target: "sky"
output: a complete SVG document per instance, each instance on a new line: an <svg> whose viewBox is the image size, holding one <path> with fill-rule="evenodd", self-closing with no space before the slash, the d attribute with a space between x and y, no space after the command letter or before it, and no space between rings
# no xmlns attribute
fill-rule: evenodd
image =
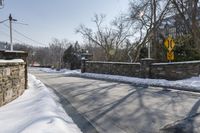
<svg viewBox="0 0 200 133"><path fill-rule="evenodd" d="M13 42L25 43L36 46L46 46L51 42L53 38L64 39L74 42L76 41L83 42L81 35L75 33L75 29L81 24L83 24L91 28L95 28L91 20L94 14L106 14L106 23L108 24L115 17L121 13L127 12L128 8L129 0L4 0L4 8L0 10L0 21L6 20L11 12L14 19L17 19L17 22L13 22ZM0 41L4 41L8 42L10 41L9 34L9 21L0 24ZM28 39L22 36L24 35L30 39ZM18 24L22 22L24 24ZM18 34L22 33L23 35ZM27 24L29 25L22 25Z"/></svg>

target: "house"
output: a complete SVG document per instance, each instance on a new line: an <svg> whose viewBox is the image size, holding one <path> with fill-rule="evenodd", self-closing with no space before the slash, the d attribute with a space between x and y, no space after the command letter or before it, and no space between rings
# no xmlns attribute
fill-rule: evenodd
<svg viewBox="0 0 200 133"><path fill-rule="evenodd" d="M164 35L164 37L167 37L168 35L172 35L173 38L175 38L179 36L181 36L188 33L189 29L188 30L188 26L186 26L185 22L184 22L179 14L176 14L176 15L168 17L164 19L159 27L159 29L158 33ZM200 28L200 7L198 7L197 17L196 20L197 18L197 23ZM187 14L185 15L187 16L185 16L187 20L186 20L189 25L193 24L192 23L191 20Z"/></svg>

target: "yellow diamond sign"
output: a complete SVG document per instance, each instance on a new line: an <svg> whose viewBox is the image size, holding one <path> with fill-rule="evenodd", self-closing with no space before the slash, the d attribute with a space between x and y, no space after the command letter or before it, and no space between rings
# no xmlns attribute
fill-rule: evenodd
<svg viewBox="0 0 200 133"><path fill-rule="evenodd" d="M167 60L169 61L173 61L174 59L174 52L170 51L171 52L167 52Z"/></svg>
<svg viewBox="0 0 200 133"><path fill-rule="evenodd" d="M167 51L172 51L175 46L175 43L171 36L169 36L164 42L165 47L169 50Z"/></svg>

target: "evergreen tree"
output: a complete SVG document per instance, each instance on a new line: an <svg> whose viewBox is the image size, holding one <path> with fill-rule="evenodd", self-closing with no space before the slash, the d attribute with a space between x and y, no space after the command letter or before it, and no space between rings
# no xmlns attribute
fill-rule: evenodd
<svg viewBox="0 0 200 133"><path fill-rule="evenodd" d="M63 57L63 60L65 64L69 64L70 65L70 69L79 69L81 64L81 61L79 57L80 57L80 53L78 51L78 49L77 49L71 45L65 50Z"/></svg>
<svg viewBox="0 0 200 133"><path fill-rule="evenodd" d="M74 49L72 45L70 45L65 51L63 57L63 61L66 63L72 63L74 59Z"/></svg>

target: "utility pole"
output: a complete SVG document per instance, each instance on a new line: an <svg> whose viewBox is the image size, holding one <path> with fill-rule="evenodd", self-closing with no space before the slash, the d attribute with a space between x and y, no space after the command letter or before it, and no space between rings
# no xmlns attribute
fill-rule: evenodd
<svg viewBox="0 0 200 133"><path fill-rule="evenodd" d="M17 21L17 20L12 18L11 14L9 15L10 29L10 41L11 49L9 50L13 51L13 47L12 36L12 21Z"/></svg>
<svg viewBox="0 0 200 133"><path fill-rule="evenodd" d="M10 29L10 46L11 44L10 48L12 48L9 50L13 51L13 47L12 38L12 18L11 13L9 17Z"/></svg>
<svg viewBox="0 0 200 133"><path fill-rule="evenodd" d="M2 9L4 5L3 2L3 0L0 0L0 9Z"/></svg>
<svg viewBox="0 0 200 133"><path fill-rule="evenodd" d="M13 21L17 21L17 19L13 19L11 13L8 18L8 19L1 21L0 22L1 23L5 23L3 22L9 21L10 37L10 43L11 47L10 45L10 50L13 51L13 47L12 34L12 23ZM19 23L17 24L27 25L29 24ZM1 4L2 3L0 3L0 4ZM1 2L1 0L0 1Z"/></svg>

